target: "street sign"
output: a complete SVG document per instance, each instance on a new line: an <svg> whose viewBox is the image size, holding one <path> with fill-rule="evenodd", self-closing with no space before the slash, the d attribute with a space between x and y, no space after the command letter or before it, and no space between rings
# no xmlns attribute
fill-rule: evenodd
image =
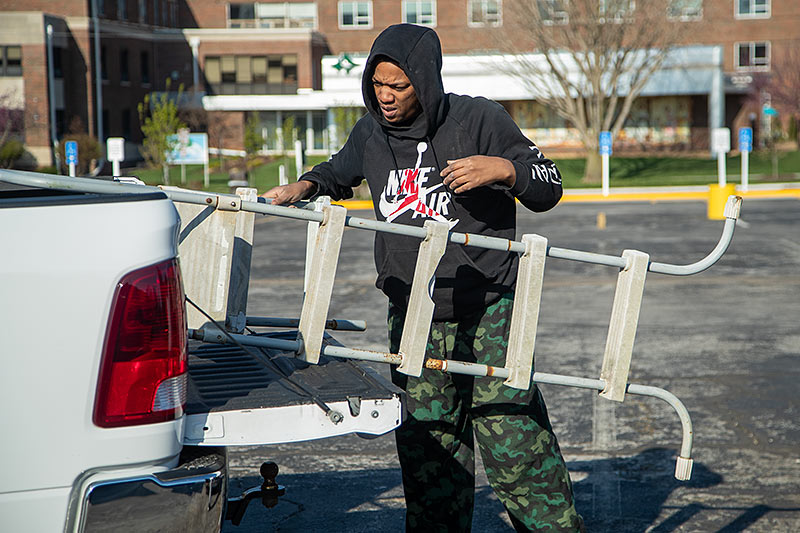
<svg viewBox="0 0 800 533"><path fill-rule="evenodd" d="M124 161L124 138L118 137L109 137L107 140L107 159L112 162L119 162Z"/></svg>
<svg viewBox="0 0 800 533"><path fill-rule="evenodd" d="M182 139L182 134L169 135L168 139L172 146L172 150L166 153L168 163L173 165L186 164L208 164L208 138L206 133L186 133Z"/></svg>
<svg viewBox="0 0 800 533"><path fill-rule="evenodd" d="M724 154L730 151L731 137L729 128L714 128L712 131L712 152Z"/></svg>
<svg viewBox="0 0 800 533"><path fill-rule="evenodd" d="M753 133L752 128L748 127L741 127L738 131L738 145L740 152L748 152L752 151L752 145Z"/></svg>
<svg viewBox="0 0 800 533"><path fill-rule="evenodd" d="M65 157L67 165L78 165L78 145L76 141L66 141L65 146Z"/></svg>
<svg viewBox="0 0 800 533"><path fill-rule="evenodd" d="M599 151L600 155L612 155L612 137L610 131L601 131L599 134Z"/></svg>

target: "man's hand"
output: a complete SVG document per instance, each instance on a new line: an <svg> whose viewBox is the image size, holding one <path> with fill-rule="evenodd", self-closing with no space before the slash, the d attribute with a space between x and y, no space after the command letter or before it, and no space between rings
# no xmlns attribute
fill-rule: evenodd
<svg viewBox="0 0 800 533"><path fill-rule="evenodd" d="M264 197L272 199L272 205L278 205L291 204L311 196L316 186L312 181L302 180L297 182L282 186L275 187L261 195Z"/></svg>
<svg viewBox="0 0 800 533"><path fill-rule="evenodd" d="M464 158L447 161L448 165L440 173L446 186L456 193L463 193L478 187L499 182L509 187L513 186L516 180L516 172L514 166L509 160L499 157L476 155Z"/></svg>

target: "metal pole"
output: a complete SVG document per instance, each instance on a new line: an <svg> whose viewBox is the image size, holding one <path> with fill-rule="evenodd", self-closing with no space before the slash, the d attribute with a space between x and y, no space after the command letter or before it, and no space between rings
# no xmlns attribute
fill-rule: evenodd
<svg viewBox="0 0 800 533"><path fill-rule="evenodd" d="M53 52L54 54L53 37L53 26L49 23L46 28L47 52L48 86L48 100L51 144L53 152L52 159L56 167L57 173L61 173L58 151L58 142L56 130L55 90L54 69Z"/></svg>
<svg viewBox="0 0 800 533"><path fill-rule="evenodd" d="M101 48L99 30L98 2L103 0L91 0L93 12L92 16L93 22L94 46L95 76L96 109L95 107L97 139L104 150L104 135L102 115L103 106L102 93Z"/></svg>
<svg viewBox="0 0 800 533"><path fill-rule="evenodd" d="M609 196L609 154L601 154L602 178L602 195L605 197Z"/></svg>
<svg viewBox="0 0 800 533"><path fill-rule="evenodd" d="M741 188L742 192L748 192L749 188L749 150L741 151Z"/></svg>

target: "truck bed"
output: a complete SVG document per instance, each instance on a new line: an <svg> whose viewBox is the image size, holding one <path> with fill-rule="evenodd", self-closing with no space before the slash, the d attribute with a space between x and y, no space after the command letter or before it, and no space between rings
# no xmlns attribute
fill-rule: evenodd
<svg viewBox="0 0 800 533"><path fill-rule="evenodd" d="M268 444L306 440L350 433L382 434L395 428L402 421L403 403L402 391L370 369L360 364L322 356L319 366L305 363L293 354L271 349L248 347L244 350L236 345L202 344L192 340L189 353L189 378L187 412L187 443L208 445L257 443ZM233 442L227 439L231 426L241 424L254 426L246 431L247 437L238 434ZM266 334L275 338L294 340L298 334L295 330ZM344 419L338 422L326 413L326 409L340 413ZM327 342L336 343L332 338L327 337Z"/></svg>

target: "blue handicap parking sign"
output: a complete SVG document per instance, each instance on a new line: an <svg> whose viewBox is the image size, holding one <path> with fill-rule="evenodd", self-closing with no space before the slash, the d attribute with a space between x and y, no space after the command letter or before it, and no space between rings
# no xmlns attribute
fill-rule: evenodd
<svg viewBox="0 0 800 533"><path fill-rule="evenodd" d="M78 164L78 145L76 141L67 141L65 144L65 155L67 164Z"/></svg>
<svg viewBox="0 0 800 533"><path fill-rule="evenodd" d="M739 128L739 138L738 140L739 150L743 152L748 152L752 151L752 141L753 133L752 128L748 127Z"/></svg>
<svg viewBox="0 0 800 533"><path fill-rule="evenodd" d="M599 134L599 151L600 155L612 155L612 139L610 131L601 131Z"/></svg>

